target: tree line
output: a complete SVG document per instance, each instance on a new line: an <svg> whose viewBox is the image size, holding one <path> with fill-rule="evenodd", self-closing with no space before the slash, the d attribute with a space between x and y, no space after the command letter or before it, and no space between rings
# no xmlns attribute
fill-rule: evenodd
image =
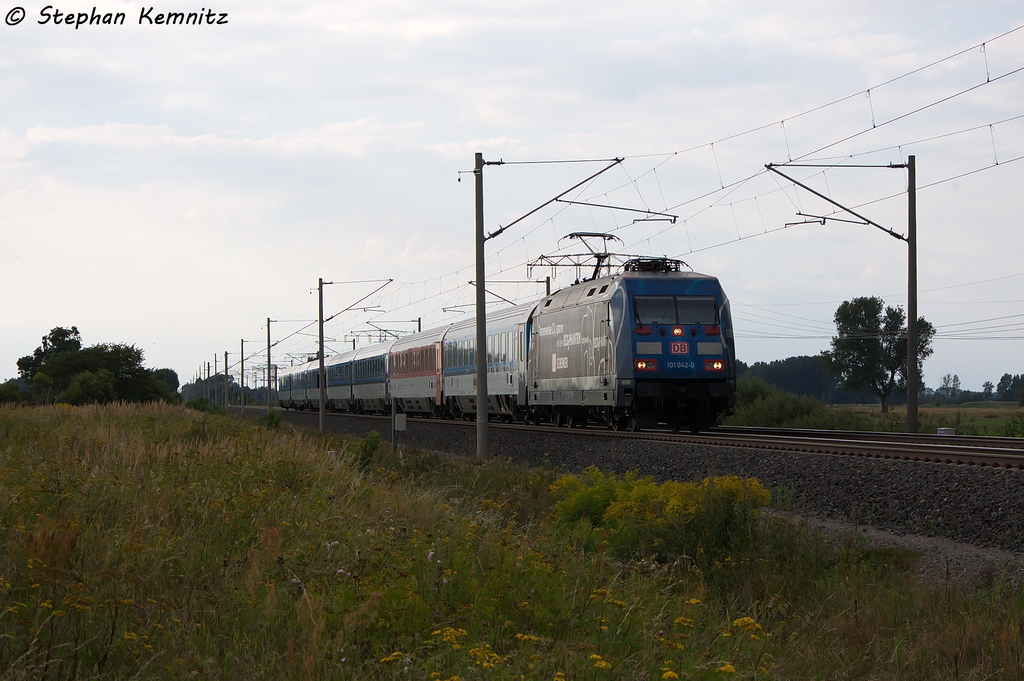
<svg viewBox="0 0 1024 681"><path fill-rule="evenodd" d="M111 343L104 343L83 347L81 334L75 325L68 328L56 327L43 337L40 344L33 352L17 360L18 378L9 380L0 386L0 402L47 404L66 403L75 405L123 401L132 402L146 402L160 400L175 402L179 400L177 393L179 382L176 372L168 368L152 370L143 366L143 351L134 345Z"/></svg>

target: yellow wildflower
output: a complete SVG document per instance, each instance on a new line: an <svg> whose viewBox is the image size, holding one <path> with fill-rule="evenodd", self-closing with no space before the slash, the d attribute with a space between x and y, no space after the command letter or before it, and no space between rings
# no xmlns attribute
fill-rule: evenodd
<svg viewBox="0 0 1024 681"><path fill-rule="evenodd" d="M733 622L733 626L748 631L756 631L762 629L761 625L750 617L744 617L737 619Z"/></svg>
<svg viewBox="0 0 1024 681"><path fill-rule="evenodd" d="M663 679L667 680L680 679L677 673L671 670L665 670L661 677Z"/></svg>
<svg viewBox="0 0 1024 681"><path fill-rule="evenodd" d="M735 668L731 663L726 663L714 671L730 674L737 672Z"/></svg>

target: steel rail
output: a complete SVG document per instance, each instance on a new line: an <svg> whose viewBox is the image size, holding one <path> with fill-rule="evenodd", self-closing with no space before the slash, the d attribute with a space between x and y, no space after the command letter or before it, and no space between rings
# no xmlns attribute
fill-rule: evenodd
<svg viewBox="0 0 1024 681"><path fill-rule="evenodd" d="M772 436L782 435L795 437L828 438L852 440L879 440L893 442L909 442L933 444L970 445L981 447L996 447L1012 449L1024 449L1024 438L996 436L958 435L945 435L922 433L912 434L901 432L825 430L808 429L772 428L737 426L719 426L708 432L735 434L760 434Z"/></svg>
<svg viewBox="0 0 1024 681"><path fill-rule="evenodd" d="M758 428L719 428L697 434L675 433L668 430L618 431L602 428L557 428L551 425L536 426L493 421L489 427L502 430L638 440L789 451L950 464L975 465L1024 469L1024 439L1017 438L890 433L855 431L824 431ZM428 418L417 418L409 422L460 427L474 427L474 422ZM334 416L387 420L388 416L358 415L345 412Z"/></svg>

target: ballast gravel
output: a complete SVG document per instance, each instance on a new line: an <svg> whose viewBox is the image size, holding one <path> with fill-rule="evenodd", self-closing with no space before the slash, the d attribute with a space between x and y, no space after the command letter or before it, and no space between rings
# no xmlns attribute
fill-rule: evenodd
<svg viewBox="0 0 1024 681"><path fill-rule="evenodd" d="M490 428L491 454L532 465L544 464L576 473L589 465L620 473L633 471L662 480L698 480L708 476L729 475L755 477L778 494L792 510L820 520L866 526L891 533L935 537L1013 552L1024 552L1024 472L1019 470L811 453L589 436L582 431L552 428L550 432ZM409 418L407 431L400 434L399 443L434 451L462 454L475 453L475 425ZM375 429L386 442L390 435L388 419L330 415L326 421L329 431L360 436ZM317 427L317 414L284 412L281 417L298 425Z"/></svg>

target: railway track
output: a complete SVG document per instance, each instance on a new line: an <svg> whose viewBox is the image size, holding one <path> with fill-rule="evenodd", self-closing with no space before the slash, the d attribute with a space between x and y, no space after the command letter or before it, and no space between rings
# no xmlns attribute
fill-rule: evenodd
<svg viewBox="0 0 1024 681"><path fill-rule="evenodd" d="M567 429L546 425L538 426L493 422L489 426L494 429L542 433L667 442L841 455L965 465L1024 469L1024 438L968 436L950 436L852 431L829 431L763 428L724 427L697 434L675 433L668 430L651 430L636 432L620 432L597 427ZM474 421L409 418L410 427L420 424L456 427L475 428ZM375 419L387 423L389 416L329 414L332 418ZM388 428L384 426L381 433L386 436Z"/></svg>

